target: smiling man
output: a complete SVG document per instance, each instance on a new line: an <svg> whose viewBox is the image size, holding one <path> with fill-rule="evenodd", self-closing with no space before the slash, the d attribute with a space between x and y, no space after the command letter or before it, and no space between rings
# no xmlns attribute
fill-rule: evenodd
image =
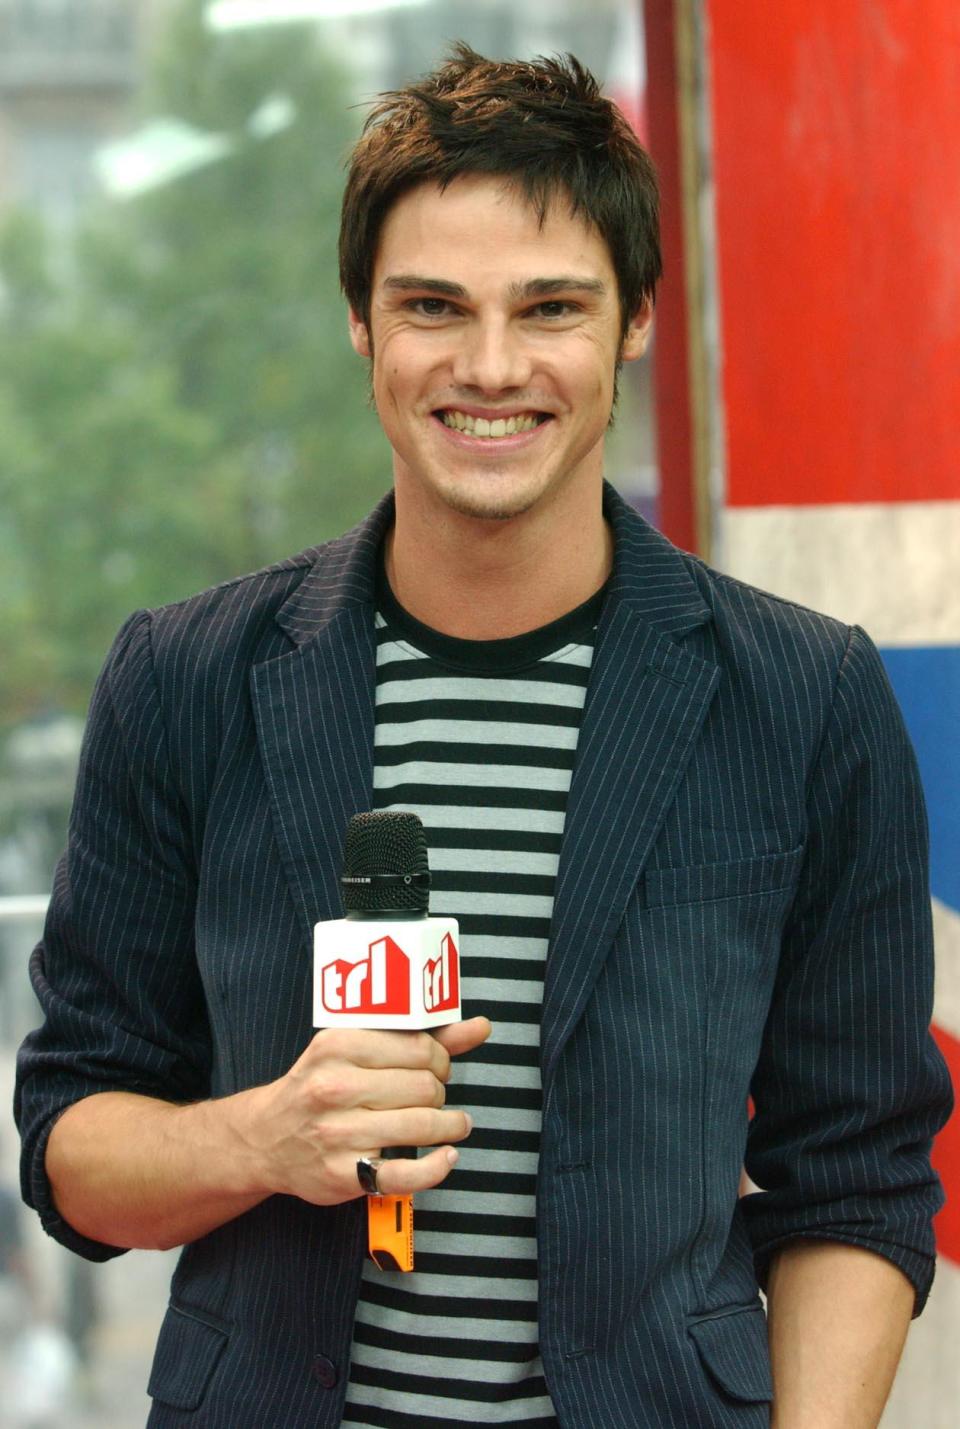
<svg viewBox="0 0 960 1429"><path fill-rule="evenodd" d="M435 74L379 102L352 157L339 253L353 346L370 365L375 404L393 454L393 491L355 532L176 606L133 616L116 639L93 701L70 834L32 976L46 1019L21 1052L18 1093L26 1195L55 1237L93 1260L133 1247L184 1245L151 1376L152 1426L444 1426L474 1423L628 1429L862 1429L877 1424L911 1314L923 1306L933 1271L932 1217L942 1201L928 1146L950 1108L949 1082L928 1032L932 983L924 817L914 761L875 650L863 633L734 582L670 546L603 484L603 455L620 365L645 351L660 268L655 175L629 127L575 60L491 63L461 45ZM420 813L434 871L431 912L460 918L465 1021L429 1035L310 1029L310 925L341 915L338 878L348 817L370 807ZM383 1193L418 1193L415 1271L381 1273L362 1253L370 1170ZM763 1191L737 1199L742 1161ZM381 1160L382 1149L413 1145L423 1154Z"/></svg>
<svg viewBox="0 0 960 1429"><path fill-rule="evenodd" d="M609 247L587 215L574 213L560 194L538 210L515 181L480 173L457 176L446 186L427 183L399 196L382 226L365 319L351 311L350 332L356 351L372 359L375 403L395 457L396 523L387 543L386 575L401 604L421 621L469 638L504 638L534 629L572 610L602 587L611 567L612 535L600 512L604 439L613 406L616 367L644 352L652 316L652 290L646 289L635 311L624 316ZM427 548L434 554L429 568L421 560Z"/></svg>

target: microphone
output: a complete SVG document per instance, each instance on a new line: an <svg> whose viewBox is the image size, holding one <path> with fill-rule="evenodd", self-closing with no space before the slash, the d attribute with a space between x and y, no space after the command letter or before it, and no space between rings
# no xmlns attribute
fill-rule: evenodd
<svg viewBox="0 0 960 1429"><path fill-rule="evenodd" d="M456 919L428 916L430 877L425 833L419 815L404 810L356 814L347 827L342 882L345 918L318 922L314 928L313 1022L316 1029L334 1027L420 1031L460 1020L459 929ZM413 1196L368 1196L368 1248L379 1269L413 1270ZM385 1148L382 1156L409 1154L402 1148Z"/></svg>

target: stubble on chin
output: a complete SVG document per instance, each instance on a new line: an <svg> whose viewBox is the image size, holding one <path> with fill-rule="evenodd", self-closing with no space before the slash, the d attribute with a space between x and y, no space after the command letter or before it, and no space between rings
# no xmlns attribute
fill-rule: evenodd
<svg viewBox="0 0 960 1429"><path fill-rule="evenodd" d="M449 493L446 499L447 505L458 514L475 519L502 522L524 514L531 508L532 502L503 501L497 502L475 498L460 492Z"/></svg>
<svg viewBox="0 0 960 1429"><path fill-rule="evenodd" d="M466 489L454 483L440 487L440 494L446 506L458 514L472 519L496 522L504 522L525 514L537 503L538 493L529 491L509 491L499 494L487 491Z"/></svg>

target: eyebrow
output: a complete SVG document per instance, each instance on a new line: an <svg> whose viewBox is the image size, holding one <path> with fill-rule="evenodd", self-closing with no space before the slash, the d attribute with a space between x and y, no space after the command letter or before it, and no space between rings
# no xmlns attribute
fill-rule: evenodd
<svg viewBox="0 0 960 1429"><path fill-rule="evenodd" d="M600 297L606 296L607 286L602 280L574 275L562 275L555 277L532 279L522 283L514 282L508 288L509 299L516 301L548 297L563 292L578 292ZM468 290L462 285L448 280L413 274L399 274L387 277L384 281L384 287L393 291L405 292L425 290L451 298L464 299L469 297Z"/></svg>

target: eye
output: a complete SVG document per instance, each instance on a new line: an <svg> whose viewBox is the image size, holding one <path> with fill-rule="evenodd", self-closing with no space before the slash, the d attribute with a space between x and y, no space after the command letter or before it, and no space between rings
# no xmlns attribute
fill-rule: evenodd
<svg viewBox="0 0 960 1429"><path fill-rule="evenodd" d="M417 315L432 318L447 316L451 310L451 306L448 300L437 297L423 297L410 300L407 306Z"/></svg>
<svg viewBox="0 0 960 1429"><path fill-rule="evenodd" d="M576 311L576 305L566 300L546 300L538 304L531 310L533 315L537 317L553 320L566 317Z"/></svg>

